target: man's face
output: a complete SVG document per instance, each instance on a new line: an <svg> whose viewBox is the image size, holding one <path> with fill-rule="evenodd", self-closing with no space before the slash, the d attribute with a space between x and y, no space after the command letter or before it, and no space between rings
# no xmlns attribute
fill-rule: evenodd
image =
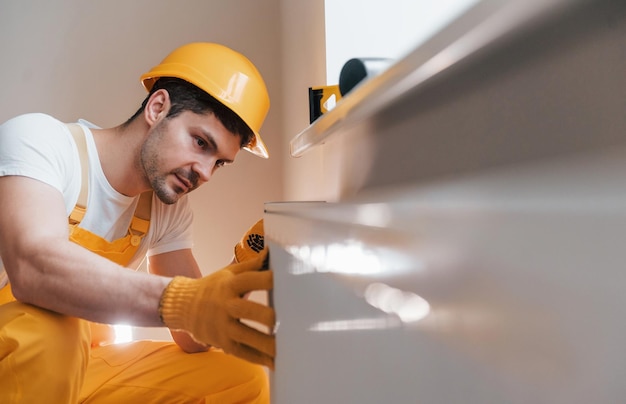
<svg viewBox="0 0 626 404"><path fill-rule="evenodd" d="M164 119L155 125L149 133L141 149L140 164L144 171L147 180L160 200L167 204L173 204L182 196L208 181L214 172L223 165L232 163L240 149L240 137L227 130L217 118L212 113L201 115L186 111L171 119Z"/></svg>

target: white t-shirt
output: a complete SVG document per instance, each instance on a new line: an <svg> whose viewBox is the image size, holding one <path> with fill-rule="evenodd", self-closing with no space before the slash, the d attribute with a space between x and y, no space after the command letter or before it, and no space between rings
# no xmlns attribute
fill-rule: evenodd
<svg viewBox="0 0 626 404"><path fill-rule="evenodd" d="M63 195L67 216L71 213L77 201L81 184L81 174L78 150L69 130L65 124L48 115L37 113L19 115L0 125L0 176L15 175L28 177L41 181L54 187ZM89 188L86 214L80 226L110 241L120 238L126 235L139 198L125 196L116 191L108 182L103 172L90 128L95 126L85 121L78 121L85 133L89 159ZM137 270L146 255L148 256L192 247L192 231L191 226L193 217L187 196L183 196L177 203L170 205L164 204L153 194L150 228L128 266ZM0 258L0 287L6 283L6 275Z"/></svg>

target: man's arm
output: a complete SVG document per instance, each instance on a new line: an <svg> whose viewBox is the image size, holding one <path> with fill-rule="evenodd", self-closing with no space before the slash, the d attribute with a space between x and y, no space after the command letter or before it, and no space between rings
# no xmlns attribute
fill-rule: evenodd
<svg viewBox="0 0 626 404"><path fill-rule="evenodd" d="M170 277L182 275L191 278L200 278L202 275L198 265L192 253L191 249L183 249L161 254L154 255L149 258L149 271L154 274ZM208 350L207 346L197 342L186 332L170 330L173 340L187 353L202 352Z"/></svg>
<svg viewBox="0 0 626 404"><path fill-rule="evenodd" d="M18 300L67 315L74 316L97 322L110 324L126 322L139 326L162 326L158 311L159 302L164 289L171 279L164 277L131 271L91 252L68 240L68 224L62 195L52 186L26 177L9 176L0 178L0 252L15 295Z"/></svg>

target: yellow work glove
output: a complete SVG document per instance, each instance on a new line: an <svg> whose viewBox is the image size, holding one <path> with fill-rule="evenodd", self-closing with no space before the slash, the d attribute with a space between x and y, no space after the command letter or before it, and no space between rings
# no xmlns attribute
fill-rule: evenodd
<svg viewBox="0 0 626 404"><path fill-rule="evenodd" d="M275 337L262 332L241 322L240 320L252 320L273 329L275 321L275 313L273 308L242 298L246 294L255 290L271 290L273 283L273 271L259 272L267 256L267 250L261 250L257 257L240 263L234 263L208 276L198 279L175 277L166 288L160 301L160 312L164 325L173 330L184 330L190 333L198 342L220 348L225 352L255 363L274 368L275 346Z"/></svg>
<svg viewBox="0 0 626 404"><path fill-rule="evenodd" d="M234 252L236 262L241 262L258 257L258 256L264 248L264 228L263 219L261 219L252 226L247 231L240 241L240 242L235 245Z"/></svg>

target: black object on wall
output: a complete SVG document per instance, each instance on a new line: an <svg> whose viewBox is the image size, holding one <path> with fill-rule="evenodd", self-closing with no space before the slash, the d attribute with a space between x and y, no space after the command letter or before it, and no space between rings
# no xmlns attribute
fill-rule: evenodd
<svg viewBox="0 0 626 404"><path fill-rule="evenodd" d="M376 57L378 58L371 57L373 58L354 58L347 61L341 69L339 80L339 89L342 96L344 96L366 78L376 76L388 67L392 63L393 59Z"/></svg>

